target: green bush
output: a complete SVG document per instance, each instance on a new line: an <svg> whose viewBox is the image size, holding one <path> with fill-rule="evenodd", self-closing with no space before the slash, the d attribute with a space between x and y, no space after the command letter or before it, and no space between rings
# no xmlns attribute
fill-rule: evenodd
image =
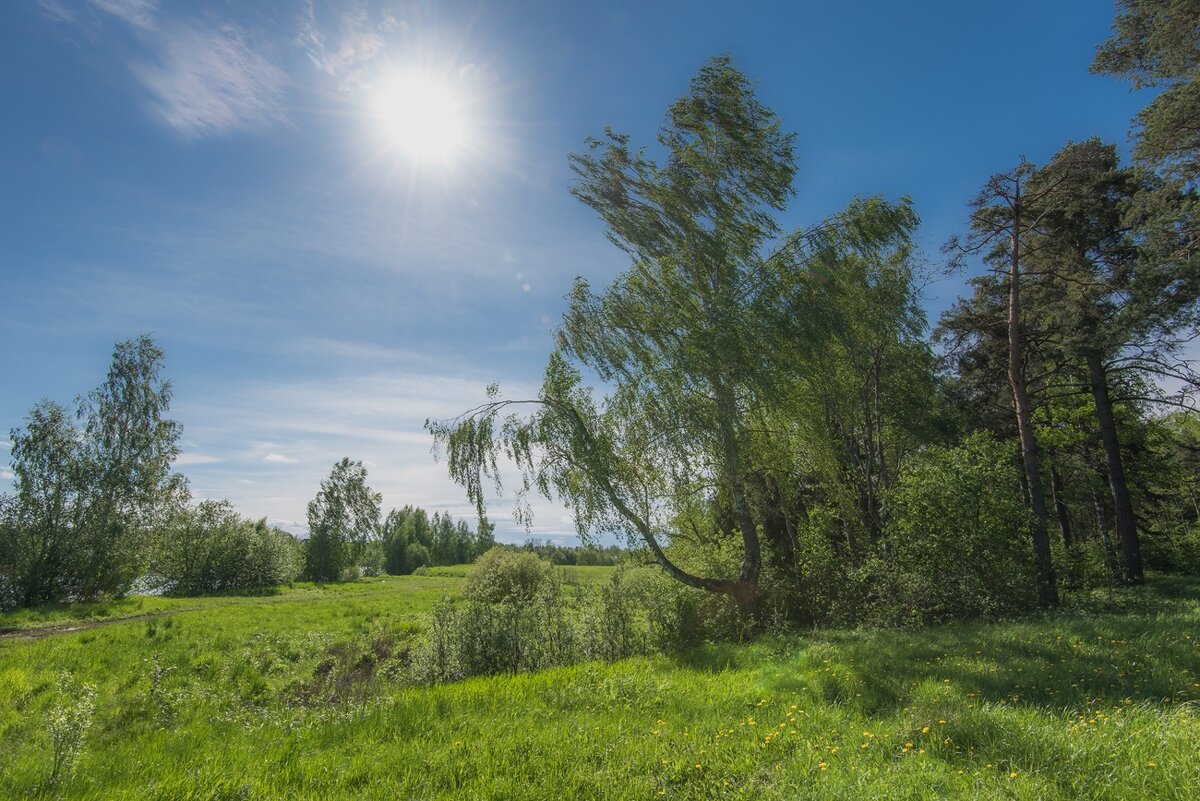
<svg viewBox="0 0 1200 801"><path fill-rule="evenodd" d="M1018 474L1009 446L982 436L971 436L956 448L930 448L909 461L890 497L891 522L885 544L861 566L858 578L872 581L870 619L883 624L922 624L954 619L1004 617L1036 608L1036 584L1030 540L1031 514L1022 502Z"/></svg>
<svg viewBox="0 0 1200 801"><path fill-rule="evenodd" d="M584 599L579 614L579 638L584 658L612 661L626 658L645 651L647 645L646 618L643 593L639 591L639 584L625 567L618 567L603 586L591 591L581 590Z"/></svg>
<svg viewBox="0 0 1200 801"><path fill-rule="evenodd" d="M265 520L251 521L240 516L227 501L204 501L193 507L181 509L160 533L155 571L159 584L167 593L179 595L190 595L274 586L291 582L301 573L302 556L300 544L290 534L268 526Z"/></svg>
<svg viewBox="0 0 1200 801"><path fill-rule="evenodd" d="M1069 547L1056 549L1057 571L1061 585L1069 589L1092 589L1113 585L1115 580L1114 566L1102 543L1092 540L1072 543Z"/></svg>
<svg viewBox="0 0 1200 801"><path fill-rule="evenodd" d="M547 584L555 581L552 564L531 552L514 550L497 546L481 555L468 574L464 583L464 596L473 601L492 602L512 601L518 603L530 602Z"/></svg>
<svg viewBox="0 0 1200 801"><path fill-rule="evenodd" d="M1200 522L1189 529L1165 534L1142 535L1141 542L1143 559L1146 567L1157 572L1190 575L1200 574Z"/></svg>
<svg viewBox="0 0 1200 801"><path fill-rule="evenodd" d="M582 656L563 591L551 564L530 553L496 548L484 554L467 577L464 586L465 604L458 609L445 598L432 613L428 637L413 656L413 670L419 681L442 682L470 676L525 672L571 663Z"/></svg>

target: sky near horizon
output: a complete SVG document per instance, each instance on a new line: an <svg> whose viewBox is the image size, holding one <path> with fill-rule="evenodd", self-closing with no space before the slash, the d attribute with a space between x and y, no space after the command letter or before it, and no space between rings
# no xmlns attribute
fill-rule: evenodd
<svg viewBox="0 0 1200 801"><path fill-rule="evenodd" d="M361 459L386 508L411 504L471 516L464 494L433 459L423 423L477 405L492 380L513 394L534 392L574 275L605 286L625 265L592 212L572 199L566 155L609 126L649 146L665 111L708 57L728 53L798 138L796 196L783 220L788 227L813 225L858 195L911 196L923 221L918 240L934 265L942 243L964 225L967 201L988 176L1022 157L1042 163L1067 142L1097 135L1126 147L1129 120L1148 99L1113 79L1087 73L1096 46L1107 37L1115 9L1103 0L1004 3L918 2L663 3L306 1L30 0L0 10L0 432L23 425L26 411L43 396L65 403L102 381L114 343L149 331L166 352L166 373L175 388L171 416L183 424L181 469L196 498L229 498L242 513L302 532L307 501L338 458ZM553 504L536 504L532 536L573 539L570 518ZM414 139L406 112L449 105L449 122ZM942 279L926 289L925 305L934 319L962 289L961 279ZM500 540L523 541L506 499L492 505ZM0 436L0 493L11 488L6 436Z"/></svg>

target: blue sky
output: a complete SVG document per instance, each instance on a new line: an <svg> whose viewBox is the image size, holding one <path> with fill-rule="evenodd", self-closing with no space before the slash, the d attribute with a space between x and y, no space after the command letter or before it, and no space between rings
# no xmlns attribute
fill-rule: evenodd
<svg viewBox="0 0 1200 801"><path fill-rule="evenodd" d="M114 342L151 331L164 349L175 392L172 416L184 425L181 465L197 498L229 498L242 511L300 531L306 503L337 458L362 459L388 507L409 503L470 515L463 494L432 459L422 422L473 406L493 379L515 393L535 387L565 295L577 273L601 285L624 266L593 214L570 198L566 155L608 125L649 144L666 108L708 56L729 53L798 138L800 170L787 225L810 225L858 195L912 196L923 219L920 240L932 262L941 243L964 224L966 202L988 175L1025 157L1042 162L1069 140L1098 135L1125 145L1129 120L1147 98L1087 71L1095 46L1107 37L1114 8L1097 0L992 4L952 2L633 3L308 1L30 0L0 10L0 387L0 431L21 425L27 409L43 396L66 402L100 382ZM453 159L417 159L388 139L378 100L395 74L430 75L460 97L464 142ZM533 536L569 535L573 527L561 509L537 506ZM930 285L925 303L935 317L962 288L957 280ZM493 512L503 539L524 539L501 501Z"/></svg>

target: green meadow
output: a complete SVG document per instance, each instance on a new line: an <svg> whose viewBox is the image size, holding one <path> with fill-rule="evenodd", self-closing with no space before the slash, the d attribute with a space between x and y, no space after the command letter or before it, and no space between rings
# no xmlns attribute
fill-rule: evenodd
<svg viewBox="0 0 1200 801"><path fill-rule="evenodd" d="M132 597L103 604L26 610L0 617L0 798L151 799L465 798L752 799L836 798L1193 799L1200 784L1200 581L1158 578L1145 588L1072 597L1065 611L1021 622L961 624L915 631L818 630L767 636L748 644L716 643L681 653L422 687L407 680L404 663L436 600L457 593L467 568L440 568L421 576L371 578L340 585L301 584L258 595L187 598ZM46 781L55 761L51 719L81 704L91 684L95 699L73 774L51 790ZM566 588L604 581L609 568L565 568Z"/></svg>

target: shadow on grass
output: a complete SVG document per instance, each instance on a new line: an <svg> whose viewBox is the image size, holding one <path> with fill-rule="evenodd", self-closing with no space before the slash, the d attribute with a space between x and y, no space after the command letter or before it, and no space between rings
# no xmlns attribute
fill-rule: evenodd
<svg viewBox="0 0 1200 801"><path fill-rule="evenodd" d="M850 706L870 715L884 715L909 706L932 685L964 701L1034 707L1061 712L1129 702L1169 706L1200 700L1196 679L1200 672L1200 580L1179 578L1157 578L1149 586L1093 596L1063 612L1023 621L1000 623L964 623L913 631L836 631L781 638L778 645L784 653L769 676L764 676L765 689L787 692L807 691L825 702ZM736 665L736 653L727 657L724 649L713 647L680 658L680 665L701 670L721 669L727 659Z"/></svg>

